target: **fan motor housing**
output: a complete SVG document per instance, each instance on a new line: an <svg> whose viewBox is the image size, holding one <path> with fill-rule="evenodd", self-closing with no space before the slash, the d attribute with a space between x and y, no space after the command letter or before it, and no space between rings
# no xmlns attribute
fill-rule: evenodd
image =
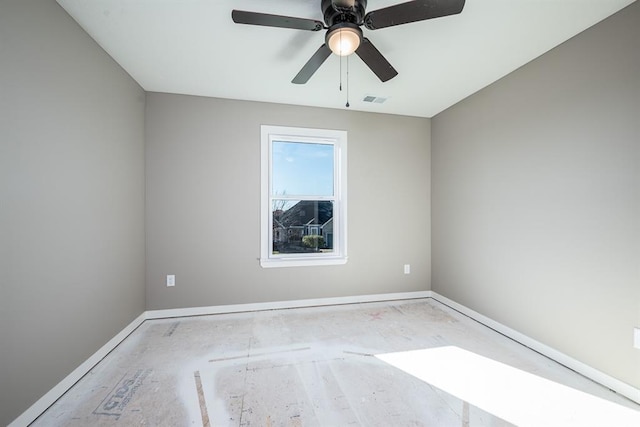
<svg viewBox="0 0 640 427"><path fill-rule="evenodd" d="M363 21L367 4L367 0L322 0L321 7L325 23L328 27L332 27L337 24L344 23L349 23L357 25L361 25Z"/></svg>

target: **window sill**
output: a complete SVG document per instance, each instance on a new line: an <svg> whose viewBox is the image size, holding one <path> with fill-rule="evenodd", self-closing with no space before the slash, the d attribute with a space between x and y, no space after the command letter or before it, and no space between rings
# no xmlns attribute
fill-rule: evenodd
<svg viewBox="0 0 640 427"><path fill-rule="evenodd" d="M348 257L324 257L322 258L277 258L273 259L265 258L260 258L260 264L262 268L296 267L318 266L335 265L343 265L347 263Z"/></svg>

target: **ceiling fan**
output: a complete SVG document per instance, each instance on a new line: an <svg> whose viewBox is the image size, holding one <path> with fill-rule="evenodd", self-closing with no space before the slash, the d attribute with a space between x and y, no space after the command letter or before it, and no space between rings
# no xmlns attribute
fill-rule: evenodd
<svg viewBox="0 0 640 427"><path fill-rule="evenodd" d="M360 27L364 25L368 30L375 30L404 24L457 14L461 12L466 0L416 0L398 4L366 13L367 0L321 0L321 9L325 23L317 20L237 10L232 10L232 18L235 23L313 31L327 30L324 44L317 50L291 82L297 84L304 84L311 78L332 52L340 56L346 56L355 52L383 83L399 74L364 34Z"/></svg>

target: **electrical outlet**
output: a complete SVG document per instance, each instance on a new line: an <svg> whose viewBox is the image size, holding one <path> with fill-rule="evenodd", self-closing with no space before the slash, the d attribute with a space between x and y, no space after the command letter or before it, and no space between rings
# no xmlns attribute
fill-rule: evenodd
<svg viewBox="0 0 640 427"><path fill-rule="evenodd" d="M639 327L635 327L634 330L634 347L638 349L640 349L640 329Z"/></svg>
<svg viewBox="0 0 640 427"><path fill-rule="evenodd" d="M166 285L167 287L171 287L175 286L175 275L167 275L166 280Z"/></svg>
<svg viewBox="0 0 640 427"><path fill-rule="evenodd" d="M405 264L404 267L404 274L406 275L410 274L410 264Z"/></svg>

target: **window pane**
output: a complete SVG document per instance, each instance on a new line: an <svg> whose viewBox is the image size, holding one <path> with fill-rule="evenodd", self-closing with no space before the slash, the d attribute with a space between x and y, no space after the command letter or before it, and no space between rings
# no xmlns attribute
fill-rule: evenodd
<svg viewBox="0 0 640 427"><path fill-rule="evenodd" d="M329 253L333 252L334 235L333 230L333 201L327 201L293 200L273 199L272 205L273 220L272 224L273 240L272 254L297 253Z"/></svg>
<svg viewBox="0 0 640 427"><path fill-rule="evenodd" d="M333 196L334 184L333 180L334 174L334 148L332 144L308 143L273 141L272 146L272 195L276 196L281 195L293 196L297 195L318 196Z"/></svg>

